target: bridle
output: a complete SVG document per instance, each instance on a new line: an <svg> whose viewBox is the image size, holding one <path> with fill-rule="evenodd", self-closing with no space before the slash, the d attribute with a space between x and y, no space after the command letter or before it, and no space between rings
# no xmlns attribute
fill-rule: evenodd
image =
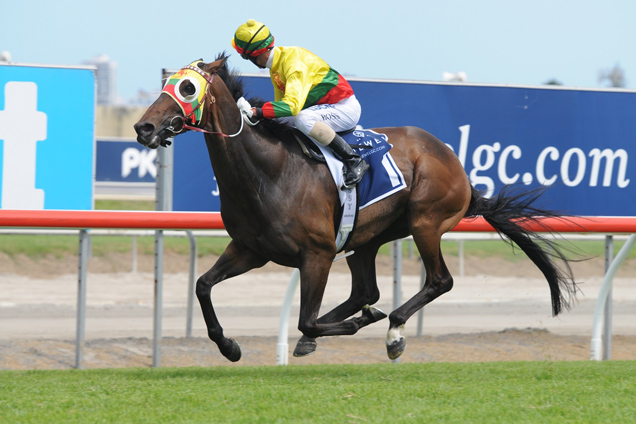
<svg viewBox="0 0 636 424"><path fill-rule="evenodd" d="M216 74L210 74L191 64L183 67L180 71L189 70L194 71L205 80L204 95L202 99L190 113L186 114L183 104L184 102L178 99L165 88L164 91L177 103L184 113L183 117L176 115L170 121L170 125L165 129L176 135L184 130L188 130L221 136L221 137L230 138L238 136L243 131L243 118L241 113L241 125L238 131L234 134L229 135L219 131L209 131L197 126L202 120L196 121L195 112L207 102L209 102L210 107L215 107L217 101L210 91L215 75ZM175 119L181 120L182 125L178 131L174 126ZM193 125L187 124L191 121Z"/></svg>

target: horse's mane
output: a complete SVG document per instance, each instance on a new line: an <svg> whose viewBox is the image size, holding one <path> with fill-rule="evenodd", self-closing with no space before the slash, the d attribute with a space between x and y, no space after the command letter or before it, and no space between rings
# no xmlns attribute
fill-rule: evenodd
<svg viewBox="0 0 636 424"><path fill-rule="evenodd" d="M225 60L224 66L216 73L223 81L235 100L236 101L245 95L244 91L243 80L239 71L235 69L230 68L227 61L229 56L225 51L218 54L215 60ZM268 132L279 138L283 138L291 134L293 129L289 124L275 120L266 119L261 121L259 125L253 127L262 132ZM254 107L261 107L266 101L257 97L249 97L248 102Z"/></svg>

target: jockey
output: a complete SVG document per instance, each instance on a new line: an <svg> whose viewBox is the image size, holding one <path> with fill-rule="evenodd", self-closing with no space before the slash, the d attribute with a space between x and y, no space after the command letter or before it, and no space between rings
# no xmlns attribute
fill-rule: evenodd
<svg viewBox="0 0 636 424"><path fill-rule="evenodd" d="M354 129L360 118L361 108L347 80L320 58L309 51L299 47L274 47L274 37L264 24L251 19L238 28L232 41L232 45L243 59L249 60L261 69L269 68L275 94L275 101L266 103L260 108L252 108L247 115L256 119L272 119L286 117L293 117L293 125L302 132L325 146L329 147L344 164L345 188L353 187L361 180L369 166L337 132Z"/></svg>

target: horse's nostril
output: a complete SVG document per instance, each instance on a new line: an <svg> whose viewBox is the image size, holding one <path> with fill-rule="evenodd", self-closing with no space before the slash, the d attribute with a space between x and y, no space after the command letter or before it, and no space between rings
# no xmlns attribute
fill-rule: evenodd
<svg viewBox="0 0 636 424"><path fill-rule="evenodd" d="M153 124L146 122L140 122L136 124L135 123L134 128L135 130L139 136L147 136L153 134L155 128Z"/></svg>

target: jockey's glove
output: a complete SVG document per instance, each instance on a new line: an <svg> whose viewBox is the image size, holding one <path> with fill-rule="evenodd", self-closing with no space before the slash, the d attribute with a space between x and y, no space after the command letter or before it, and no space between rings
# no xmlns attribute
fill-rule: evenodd
<svg viewBox="0 0 636 424"><path fill-rule="evenodd" d="M260 120L264 119L263 110L260 108L255 107L251 109L252 114L251 115L252 120Z"/></svg>
<svg viewBox="0 0 636 424"><path fill-rule="evenodd" d="M249 118L253 117L252 116L252 108L250 104L247 100L242 97L237 100L237 106L241 112L241 113L245 114Z"/></svg>

